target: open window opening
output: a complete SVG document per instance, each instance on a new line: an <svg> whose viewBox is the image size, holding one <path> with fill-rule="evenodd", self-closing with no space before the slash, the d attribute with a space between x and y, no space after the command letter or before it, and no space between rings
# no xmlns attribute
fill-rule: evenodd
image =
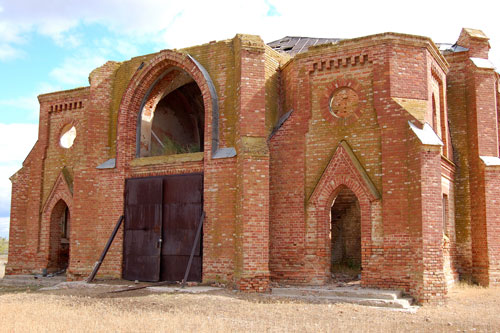
<svg viewBox="0 0 500 333"><path fill-rule="evenodd" d="M359 202L355 194L348 187L343 187L333 202L331 209L331 266L332 278L334 282L343 283L352 283L360 280L361 268L361 214Z"/></svg>
<svg viewBox="0 0 500 333"><path fill-rule="evenodd" d="M71 124L67 124L69 125L64 126L60 138L59 142L62 148L68 149L72 147L75 139L76 139L76 127Z"/></svg>
<svg viewBox="0 0 500 333"><path fill-rule="evenodd" d="M140 157L156 156L200 152L204 151L204 106L202 93L198 86L187 73L175 70L165 77L163 82L167 81L166 85L159 84L162 88L163 92L157 92L153 89L152 95L146 103L143 109L141 121L141 138Z"/></svg>
<svg viewBox="0 0 500 333"><path fill-rule="evenodd" d="M449 230L450 229L448 224L449 222L449 203L448 196L447 194L443 194L442 199L442 206L443 226L443 234L447 236L448 237L450 237Z"/></svg>

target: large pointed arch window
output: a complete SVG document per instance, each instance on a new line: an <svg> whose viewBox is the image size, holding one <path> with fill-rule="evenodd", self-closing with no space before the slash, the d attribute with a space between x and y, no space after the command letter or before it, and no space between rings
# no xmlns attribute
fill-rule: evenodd
<svg viewBox="0 0 500 333"><path fill-rule="evenodd" d="M205 118L203 98L200 88L188 74L180 70L172 70L154 87L143 108L141 118L140 156L144 157L200 152L204 151L204 134Z"/></svg>

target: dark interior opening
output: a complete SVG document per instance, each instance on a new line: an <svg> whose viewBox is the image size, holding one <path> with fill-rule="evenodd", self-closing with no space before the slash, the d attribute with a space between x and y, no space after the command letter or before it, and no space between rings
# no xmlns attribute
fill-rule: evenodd
<svg viewBox="0 0 500 333"><path fill-rule="evenodd" d="M335 199L331 208L331 267L333 280L340 282L345 282L360 280L361 266L361 218L359 202L355 194L348 187L343 187Z"/></svg>
<svg viewBox="0 0 500 333"><path fill-rule="evenodd" d="M168 155L185 153L202 152L204 148L204 107L202 94L198 86L195 82L191 82L182 86L168 94L159 101L154 112L151 131L151 156Z"/></svg>
<svg viewBox="0 0 500 333"><path fill-rule="evenodd" d="M69 262L69 247L70 215L69 208L63 200L60 200L54 207L51 214L49 244L49 261L47 271L52 272L61 271L68 268Z"/></svg>

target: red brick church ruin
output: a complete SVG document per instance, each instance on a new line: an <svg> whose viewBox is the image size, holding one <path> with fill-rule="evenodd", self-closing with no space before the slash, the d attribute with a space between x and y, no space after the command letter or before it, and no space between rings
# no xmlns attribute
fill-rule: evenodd
<svg viewBox="0 0 500 333"><path fill-rule="evenodd" d="M40 95L39 139L13 180L8 275L67 269L67 279L82 279L89 275L118 218L124 214L124 223L103 264L98 276L153 281L180 281L194 244L194 257L189 280L232 283L241 290L266 291L271 281L307 285L327 284L334 266L344 265L360 271L362 286L403 289L422 302L440 300L458 278L468 278L482 285L500 285L500 241L499 76L488 59L489 39L479 30L463 29L456 44L436 44L427 37L390 33L345 40L287 37L267 45L257 36L237 35L232 39L176 50L165 50L119 63L110 61L90 73L88 87ZM194 242L202 211L205 215L201 240Z"/></svg>

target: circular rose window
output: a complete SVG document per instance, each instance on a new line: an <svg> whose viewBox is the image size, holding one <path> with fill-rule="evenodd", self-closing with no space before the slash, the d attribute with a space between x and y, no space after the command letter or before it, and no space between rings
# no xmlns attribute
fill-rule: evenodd
<svg viewBox="0 0 500 333"><path fill-rule="evenodd" d="M76 127L70 124L65 126L62 131L62 134L60 138L60 143L61 147L68 149L68 148L72 147L73 144L76 137Z"/></svg>
<svg viewBox="0 0 500 333"><path fill-rule="evenodd" d="M359 99L358 95L353 89L346 87L342 87L336 90L335 90L330 100L330 113L334 116L338 118L347 118L354 114L358 110Z"/></svg>

